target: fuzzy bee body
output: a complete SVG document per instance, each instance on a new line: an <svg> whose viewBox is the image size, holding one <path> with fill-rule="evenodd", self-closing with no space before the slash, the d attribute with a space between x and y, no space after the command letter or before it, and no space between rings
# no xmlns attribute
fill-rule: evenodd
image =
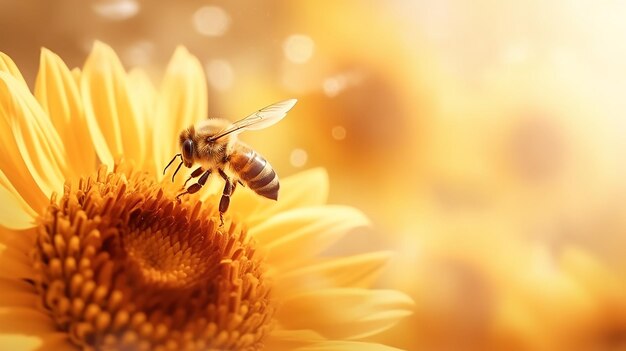
<svg viewBox="0 0 626 351"><path fill-rule="evenodd" d="M243 119L233 123L223 119L207 119L187 128L180 133L179 142L181 153L177 154L164 169L164 174L168 167L179 157L181 161L172 175L172 181L183 163L188 169L197 164L201 166L194 170L183 186L191 179L198 178L197 182L190 185L185 192L180 193L177 197L199 191L213 172L217 172L226 181L219 207L220 217L227 211L230 203L230 198L238 182L244 184L259 195L274 200L278 199L279 183L278 176L267 160L252 148L237 139L237 135L242 131L263 129L272 125L282 119L298 100L290 99L269 106L259 110ZM224 170L228 170L234 175L235 181Z"/></svg>
<svg viewBox="0 0 626 351"><path fill-rule="evenodd" d="M246 185L258 195L274 200L278 200L278 192L280 186L278 176L272 167L266 159L254 150L243 144L244 143L240 143L235 146L235 151L229 157L229 163L231 168Z"/></svg>

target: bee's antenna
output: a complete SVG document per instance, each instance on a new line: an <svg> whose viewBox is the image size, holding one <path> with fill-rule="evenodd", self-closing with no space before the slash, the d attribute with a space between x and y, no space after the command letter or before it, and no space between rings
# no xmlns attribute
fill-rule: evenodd
<svg viewBox="0 0 626 351"><path fill-rule="evenodd" d="M163 170L163 174L164 176L168 167L169 169L169 166L173 163L176 158L177 157L181 157L181 161L182 160L182 156L179 152L179 154L176 154ZM180 164L179 167L180 169ZM181 162L182 164L182 161Z"/></svg>
<svg viewBox="0 0 626 351"><path fill-rule="evenodd" d="M174 180L175 176L181 167L183 163L183 161L181 161L177 167L175 171L172 175L172 182L174 182Z"/></svg>

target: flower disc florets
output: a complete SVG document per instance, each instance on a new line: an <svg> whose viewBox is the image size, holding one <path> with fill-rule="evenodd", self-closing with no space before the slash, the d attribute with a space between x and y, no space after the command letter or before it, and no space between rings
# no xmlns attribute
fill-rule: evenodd
<svg viewBox="0 0 626 351"><path fill-rule="evenodd" d="M175 202L176 189L157 183L146 174L118 165L110 174L102 166L96 175L80 180L76 186L66 185L60 201L54 196L41 218L33 258L38 277L35 281L44 305L60 328L68 331L73 342L86 349L135 350L256 350L262 348L264 337L269 334L275 307L270 297L270 286L264 276L262 260L256 252L254 244L241 226L230 222L219 228L219 215L215 208L194 200Z"/></svg>

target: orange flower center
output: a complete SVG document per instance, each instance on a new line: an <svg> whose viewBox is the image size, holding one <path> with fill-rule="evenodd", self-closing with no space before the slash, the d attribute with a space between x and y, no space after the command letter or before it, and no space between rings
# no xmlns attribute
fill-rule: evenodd
<svg viewBox="0 0 626 351"><path fill-rule="evenodd" d="M45 307L60 329L68 331L72 341L85 349L122 350L258 350L271 327L274 310L269 284L264 277L262 261L255 252L254 244L240 225L230 222L219 228L219 216L214 207L192 200L175 202L176 189L157 183L146 175L117 165L111 174L103 166L95 176L80 180L77 187L67 186L59 202L54 195L41 219L33 257L38 276L36 283Z"/></svg>

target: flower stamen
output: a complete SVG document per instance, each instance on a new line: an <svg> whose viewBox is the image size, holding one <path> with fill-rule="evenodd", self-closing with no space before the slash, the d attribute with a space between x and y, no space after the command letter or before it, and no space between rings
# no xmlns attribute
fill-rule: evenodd
<svg viewBox="0 0 626 351"><path fill-rule="evenodd" d="M55 195L40 220L36 247L33 254L34 265L38 273L36 284L41 295L44 308L51 314L60 329L68 331L74 343L86 349L121 349L258 350L271 329L274 305L270 295L270 285L264 276L263 263L245 229L233 222L218 228L219 212L210 205L188 199L179 204L174 199L176 190L154 181L149 176L119 164L110 174L102 166L95 176L81 179L76 187L66 184L63 196L58 201Z"/></svg>

